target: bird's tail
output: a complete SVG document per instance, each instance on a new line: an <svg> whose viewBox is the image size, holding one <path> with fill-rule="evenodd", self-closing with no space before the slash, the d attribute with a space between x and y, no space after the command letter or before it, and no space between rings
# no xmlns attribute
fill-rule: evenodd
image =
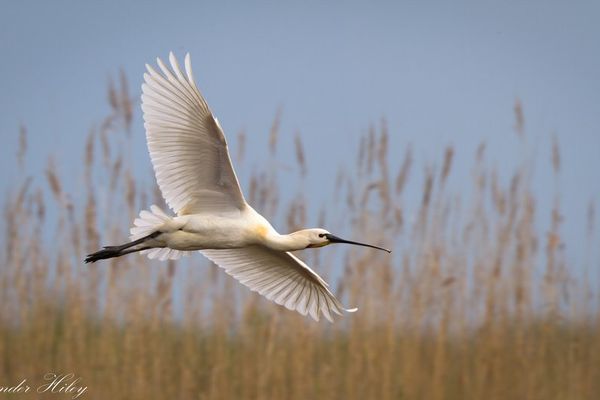
<svg viewBox="0 0 600 400"><path fill-rule="evenodd" d="M158 230L163 225L171 219L167 214L156 205L151 205L150 211L144 210L140 211L139 218L134 219L134 226L130 230L130 239L134 241L147 236Z"/></svg>
<svg viewBox="0 0 600 400"><path fill-rule="evenodd" d="M151 205L150 211L144 210L141 211L139 217L134 220L134 225L130 230L130 239L133 241L146 237L158 231L161 227L165 227L173 219L156 205ZM146 254L151 259L158 259L162 260L173 259L178 259L183 255L187 255L188 252L177 250L166 247L156 247L154 248L147 248L141 249L141 254Z"/></svg>
<svg viewBox="0 0 600 400"><path fill-rule="evenodd" d="M155 241L149 243L145 243L165 232L160 229L165 228L172 219L156 205L152 205L149 211L145 210L141 211L139 217L134 220L134 225L130 230L130 236L131 242L118 246L107 246L100 250L87 256L85 260L86 263L92 263L99 260L117 257L134 252L140 252L152 259L156 258L161 260L172 259L178 259L183 255L187 255L188 252L181 251L169 248L160 243Z"/></svg>

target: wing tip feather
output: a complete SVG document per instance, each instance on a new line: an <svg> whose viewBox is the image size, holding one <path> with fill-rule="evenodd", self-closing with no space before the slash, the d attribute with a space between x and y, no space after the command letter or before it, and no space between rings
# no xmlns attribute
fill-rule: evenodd
<svg viewBox="0 0 600 400"><path fill-rule="evenodd" d="M189 81L191 85L195 87L195 83L192 69L191 60L191 56L189 52L187 52L184 58L185 71Z"/></svg>

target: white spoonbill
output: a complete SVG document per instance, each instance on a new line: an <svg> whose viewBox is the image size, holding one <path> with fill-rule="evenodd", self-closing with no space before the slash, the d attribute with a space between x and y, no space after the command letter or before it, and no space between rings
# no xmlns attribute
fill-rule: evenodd
<svg viewBox="0 0 600 400"><path fill-rule="evenodd" d="M346 243L390 251L380 247L342 239L323 229L306 229L283 235L279 234L266 219L253 209L245 200L232 165L223 131L194 82L189 54L185 58L185 76L174 55L169 53L170 69L158 58L157 62L162 74L147 64L142 87L142 106L148 147L158 185L165 200L177 216L170 216L154 205L147 211L141 211L131 230L130 242L117 246L108 246L86 257L87 263L140 251L150 258L175 259L188 252L197 250L246 286L278 304L319 321L320 314L332 322L332 313L352 312L357 309L345 309L329 290L327 283L303 262L290 252L337 243Z"/></svg>

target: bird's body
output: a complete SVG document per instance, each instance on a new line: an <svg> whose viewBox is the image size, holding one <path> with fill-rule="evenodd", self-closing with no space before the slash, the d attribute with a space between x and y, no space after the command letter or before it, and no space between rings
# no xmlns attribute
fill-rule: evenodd
<svg viewBox="0 0 600 400"><path fill-rule="evenodd" d="M148 146L158 184L167 203L177 215L169 216L157 206L152 206L150 211L142 211L131 229L131 241L119 246L108 246L86 257L86 263L137 252L147 253L149 258L175 259L192 251L199 251L249 288L282 305L318 320L321 314L331 321L331 312L339 314L356 309L345 309L329 290L326 282L304 263L290 252L311 247L321 247L333 243L348 243L390 251L379 247L341 239L320 228L302 230L285 235L279 234L268 221L245 201L232 166L224 134L194 82L189 55L185 59L185 76L171 52L170 56L171 70L161 60L157 59L162 75L147 65L148 73L144 75L142 102Z"/></svg>
<svg viewBox="0 0 600 400"><path fill-rule="evenodd" d="M154 247L167 247L174 250L189 251L211 249L221 249L238 248L255 245L261 245L277 251L292 251L305 249L311 245L308 236L298 233L287 235L280 235L265 218L248 205L242 211L219 214L196 214L176 216L167 220L155 228L162 233L153 239Z"/></svg>
<svg viewBox="0 0 600 400"><path fill-rule="evenodd" d="M236 248L259 244L265 244L266 235L273 230L270 224L252 208L248 207L242 211L219 215L209 214L196 214L177 216L167 221L159 229L163 234L155 239L163 246L182 251L190 251L208 249L219 249Z"/></svg>

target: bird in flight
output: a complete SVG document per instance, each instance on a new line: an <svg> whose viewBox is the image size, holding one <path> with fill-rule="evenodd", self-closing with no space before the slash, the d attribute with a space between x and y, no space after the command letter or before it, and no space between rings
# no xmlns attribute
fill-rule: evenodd
<svg viewBox="0 0 600 400"><path fill-rule="evenodd" d="M319 321L321 314L331 322L333 313L340 315L357 310L344 308L331 292L326 282L308 266L291 252L308 248L322 247L334 243L344 243L369 247L390 252L382 247L342 239L323 229L304 229L288 234L279 234L267 220L250 206L245 200L232 165L224 132L195 84L189 53L185 57L185 72L182 71L174 54L169 53L170 68L158 57L157 62L160 72L148 64L142 87L142 107L148 148L158 185L166 202L176 215L170 216L155 205L141 212L130 231L130 242L117 246L107 246L85 258L86 264L135 252L145 253L149 258L174 259L197 250L244 285L278 304Z"/></svg>

